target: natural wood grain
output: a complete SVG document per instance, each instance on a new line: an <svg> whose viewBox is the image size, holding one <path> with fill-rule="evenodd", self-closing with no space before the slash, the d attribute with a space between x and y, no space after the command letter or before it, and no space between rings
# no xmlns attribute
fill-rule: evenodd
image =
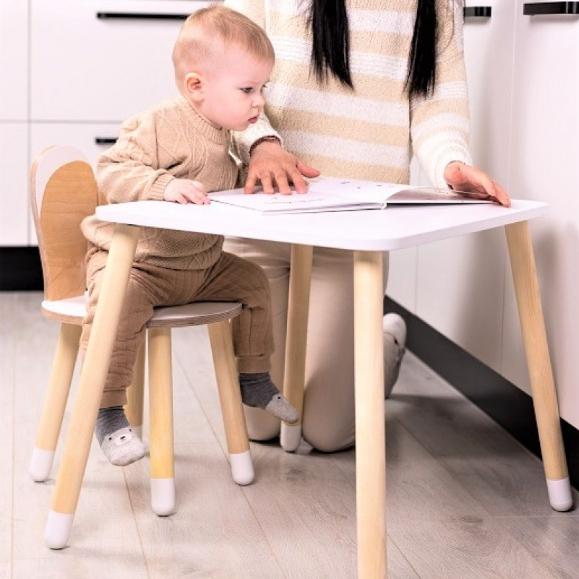
<svg viewBox="0 0 579 579"><path fill-rule="evenodd" d="M520 222L505 227L522 332L524 341L534 406L541 446L541 452L547 479L558 480L568 477L565 453L562 438L556 390L550 358L535 261L528 223Z"/></svg>

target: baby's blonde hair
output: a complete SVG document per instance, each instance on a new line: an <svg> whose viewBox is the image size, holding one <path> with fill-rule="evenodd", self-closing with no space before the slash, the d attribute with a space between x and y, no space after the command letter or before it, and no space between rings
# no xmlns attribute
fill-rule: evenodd
<svg viewBox="0 0 579 579"><path fill-rule="evenodd" d="M235 45L260 59L271 60L275 59L274 49L264 30L247 17L234 10L218 5L214 5L195 12L188 17L182 27L174 47L172 55L177 85L181 90L185 75L197 66L214 55L222 47L215 43L220 41L225 46Z"/></svg>

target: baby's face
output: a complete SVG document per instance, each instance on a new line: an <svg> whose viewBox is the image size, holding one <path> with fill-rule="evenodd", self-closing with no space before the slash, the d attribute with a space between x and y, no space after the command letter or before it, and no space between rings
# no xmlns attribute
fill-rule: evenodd
<svg viewBox="0 0 579 579"><path fill-rule="evenodd" d="M256 122L265 105L264 92L265 86L269 79L273 65L271 60L260 59L248 53L237 47L229 47L211 61L211 66L204 76L203 98L195 104L199 111L210 121L216 125L231 130L241 131L245 129L251 124Z"/></svg>

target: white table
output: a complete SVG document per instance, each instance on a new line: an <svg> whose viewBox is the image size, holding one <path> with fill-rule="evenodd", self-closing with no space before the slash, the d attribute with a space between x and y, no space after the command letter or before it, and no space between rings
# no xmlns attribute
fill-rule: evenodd
<svg viewBox="0 0 579 579"><path fill-rule="evenodd" d="M294 247L286 356L285 392L300 404L304 378L308 288L312 245L353 250L354 257L355 379L358 572L360 578L383 578L386 574L385 475L385 429L383 408L382 281L382 252L410 247L451 237L504 226L506 231L530 375L550 502L554 509L565 510L571 507L571 494L561 434L556 393L550 362L528 221L543 214L547 208L542 202L514 201L511 209L490 205L391 207L385 210L272 216L214 203L208 206L182 205L163 202L146 201L97 207L97 216L104 221L115 222L116 226L72 417L64 452L66 457L59 472L47 528L52 538L60 532L63 545L68 542L88 455L95 420L140 227L152 227L219 234L292 243Z"/></svg>

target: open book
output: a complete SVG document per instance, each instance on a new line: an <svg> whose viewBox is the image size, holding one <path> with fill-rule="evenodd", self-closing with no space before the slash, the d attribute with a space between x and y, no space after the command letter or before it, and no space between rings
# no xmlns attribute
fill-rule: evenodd
<svg viewBox="0 0 579 579"><path fill-rule="evenodd" d="M451 204L474 203L492 203L487 199L481 199L475 194L445 189L377 182L320 177L310 180L308 193L302 194L294 193L290 195L257 193L245 195L242 188L212 193L208 194L212 201L241 207L267 214L283 214L292 213L383 209L390 204Z"/></svg>

